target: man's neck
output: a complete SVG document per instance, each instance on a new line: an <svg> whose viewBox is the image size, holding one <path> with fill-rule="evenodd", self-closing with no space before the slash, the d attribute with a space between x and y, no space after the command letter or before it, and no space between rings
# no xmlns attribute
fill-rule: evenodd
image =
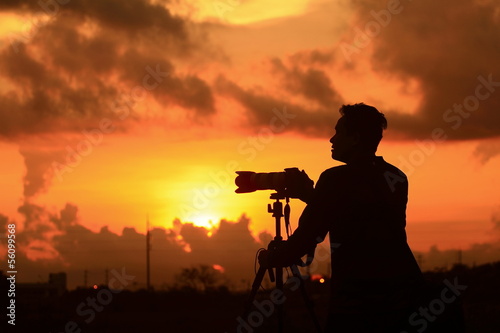
<svg viewBox="0 0 500 333"><path fill-rule="evenodd" d="M377 156L374 154L376 153L356 153L358 154L353 154L346 162L346 164L354 164L368 162L373 161Z"/></svg>

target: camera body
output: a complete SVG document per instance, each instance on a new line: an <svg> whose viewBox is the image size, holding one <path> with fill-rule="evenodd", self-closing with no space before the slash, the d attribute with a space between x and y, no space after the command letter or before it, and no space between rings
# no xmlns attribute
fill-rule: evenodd
<svg viewBox="0 0 500 333"><path fill-rule="evenodd" d="M286 168L284 172L280 172L258 173L250 171L235 171L238 175L235 180L235 184L239 187L234 191L237 193L248 193L260 190L274 190L280 193L282 193L291 188L300 186L302 179L298 178L301 173L298 168L294 167L295 168Z"/></svg>

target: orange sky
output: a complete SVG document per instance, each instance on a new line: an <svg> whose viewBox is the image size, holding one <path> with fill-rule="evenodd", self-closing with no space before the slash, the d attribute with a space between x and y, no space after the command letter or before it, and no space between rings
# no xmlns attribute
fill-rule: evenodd
<svg viewBox="0 0 500 333"><path fill-rule="evenodd" d="M261 231L273 232L273 219L266 211L270 191L235 195L234 170L269 172L295 166L305 170L314 181L324 169L340 164L330 159L330 138L342 103L366 102L384 112L390 125L377 153L401 169L409 176L408 235L413 250L425 251L435 244L441 249L466 248L475 243L498 242L498 180L500 141L498 44L499 16L484 14L500 9L492 2L460 1L452 9L440 4L402 1L396 8L371 0L355 6L344 1L188 1L167 6L136 0L127 8L116 8L112 17L107 9L88 3L78 8L69 4L41 15L37 4L0 5L3 25L0 29L0 152L1 214L18 222L21 231L27 216L17 208L28 202L58 213L68 202L78 207L78 223L97 233L104 225L119 235L126 226L144 233L147 214L153 226L173 229L175 219L216 230L220 218L236 221L244 213L251 219L250 230L256 238ZM296 223L304 204L292 199L292 221ZM432 142L432 132L437 129L446 136L446 141ZM446 12L448 25L442 26L442 12ZM454 105L462 105L462 113L453 112Z"/></svg>

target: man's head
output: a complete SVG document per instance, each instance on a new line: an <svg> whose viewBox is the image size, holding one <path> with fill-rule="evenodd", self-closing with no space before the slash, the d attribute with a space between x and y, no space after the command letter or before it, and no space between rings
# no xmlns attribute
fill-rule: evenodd
<svg viewBox="0 0 500 333"><path fill-rule="evenodd" d="M379 112L376 108L362 103L351 105L343 105L339 110L341 117L338 121L335 129L337 133L329 140L332 144L332 158L347 163L356 158L374 155L381 139L383 130L387 128L387 121L383 113Z"/></svg>

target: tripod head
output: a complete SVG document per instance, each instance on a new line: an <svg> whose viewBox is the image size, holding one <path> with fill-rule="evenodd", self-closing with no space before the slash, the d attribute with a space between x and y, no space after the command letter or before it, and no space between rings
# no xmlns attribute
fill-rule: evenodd
<svg viewBox="0 0 500 333"><path fill-rule="evenodd" d="M285 193L278 191L274 193L271 193L270 195L270 199L275 200L281 200L286 198L288 203L289 199L290 198L286 196Z"/></svg>
<svg viewBox="0 0 500 333"><path fill-rule="evenodd" d="M267 209L269 213L272 213L272 215L275 219L276 235L274 240L280 241L284 238L281 237L281 217L284 217L285 221L285 229L288 237L289 236L290 218L290 213L291 211L289 203L289 197L284 194L285 193L279 192L270 194L270 199L276 200L273 204L269 204ZM286 200L286 204L283 212L283 204L279 201L284 199Z"/></svg>

